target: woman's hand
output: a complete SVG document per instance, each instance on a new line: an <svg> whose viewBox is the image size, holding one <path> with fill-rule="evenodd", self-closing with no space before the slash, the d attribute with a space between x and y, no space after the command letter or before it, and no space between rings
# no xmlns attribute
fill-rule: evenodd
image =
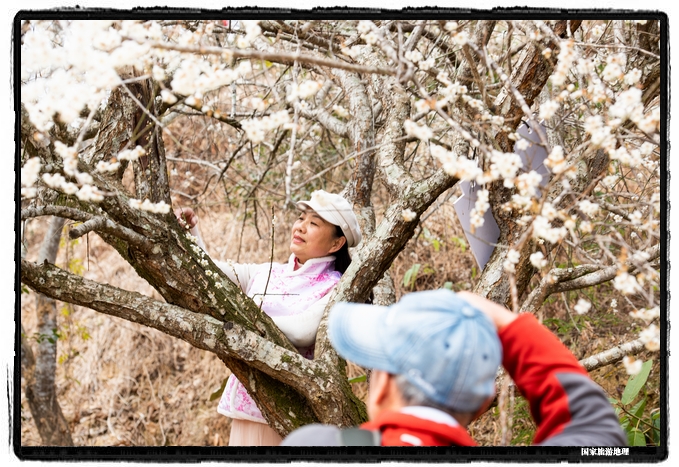
<svg viewBox="0 0 679 467"><path fill-rule="evenodd" d="M180 224L188 230L189 230L196 226L198 222L198 217L195 213L191 208L178 208L173 211L176 217Z"/></svg>

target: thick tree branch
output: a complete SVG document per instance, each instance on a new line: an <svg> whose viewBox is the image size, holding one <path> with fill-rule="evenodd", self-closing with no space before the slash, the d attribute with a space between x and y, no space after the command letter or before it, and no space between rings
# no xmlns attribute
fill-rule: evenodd
<svg viewBox="0 0 679 467"><path fill-rule="evenodd" d="M530 312L535 313L549 295L556 293L580 289L597 285L607 282L615 278L620 269L620 265L615 265L606 267L598 265L582 265L577 267L565 269L560 268L551 270L541 281L539 285L535 288L524 302L521 308L520 312ZM648 262L659 258L660 252L660 245L656 245L644 251L649 255ZM625 264L630 272L634 272L638 268L632 261L628 260Z"/></svg>
<svg viewBox="0 0 679 467"><path fill-rule="evenodd" d="M151 327L171 336L179 338L198 348L214 353L227 364L252 394L262 393L263 389L252 382L278 384L279 392L284 390L278 382L286 383L308 399L325 400L320 406L333 409L317 412L317 419L310 419L303 412L287 418L275 414L276 407L263 406L265 414L272 418L272 424L284 434L301 425L318 421L346 426L361 422L342 409L338 391L346 391L349 384L345 381L337 381L332 370L320 363L307 360L296 352L277 345L256 333L230 321L222 322L208 315L200 314L132 292L83 278L49 264L39 265L22 259L21 268L21 281L36 291L64 301L91 308L99 312ZM279 394L279 404L295 406L287 397L295 398L294 393ZM254 368L268 376L264 379L252 372Z"/></svg>
<svg viewBox="0 0 679 467"><path fill-rule="evenodd" d="M21 221L31 218L45 216L55 216L69 219L80 222L84 222L92 219L93 215L89 213L73 208L55 205L46 205L44 206L32 207L21 210Z"/></svg>
<svg viewBox="0 0 679 467"><path fill-rule="evenodd" d="M98 216L91 219L78 226L71 229L68 236L72 239L76 239L91 231L95 231L106 232L119 238L147 253L151 251L154 244L145 237L126 227L120 225L102 216Z"/></svg>
<svg viewBox="0 0 679 467"><path fill-rule="evenodd" d="M627 342L616 347L580 360L580 363L590 372L605 366L619 362L627 355L635 355L645 350L644 343L639 339L633 341Z"/></svg>

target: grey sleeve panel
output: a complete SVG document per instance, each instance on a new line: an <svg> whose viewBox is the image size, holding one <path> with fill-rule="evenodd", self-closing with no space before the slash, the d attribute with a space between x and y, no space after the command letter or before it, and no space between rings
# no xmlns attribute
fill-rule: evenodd
<svg viewBox="0 0 679 467"><path fill-rule="evenodd" d="M627 446L627 439L620 425L617 417L603 390L590 379L582 375L573 373L561 373L556 375L566 393L571 416L571 420L562 432L543 441L540 445L566 446Z"/></svg>
<svg viewBox="0 0 679 467"><path fill-rule="evenodd" d="M317 424L310 424L302 427L290 433L282 442L279 446L340 446L340 430L337 426Z"/></svg>

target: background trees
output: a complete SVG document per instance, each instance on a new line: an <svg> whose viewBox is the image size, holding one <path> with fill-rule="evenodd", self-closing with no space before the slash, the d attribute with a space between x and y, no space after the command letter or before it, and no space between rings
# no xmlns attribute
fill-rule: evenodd
<svg viewBox="0 0 679 467"><path fill-rule="evenodd" d="M343 193L353 201L366 237L332 300L364 301L373 292L376 303L389 303L406 290L444 286L472 289L517 311L538 313L583 358L613 349L610 365L629 355L659 351L661 239L661 114L663 82L659 21L655 18L598 20L528 18L524 20L427 19L323 20L178 19L109 21L37 20L27 17L18 24L21 38L21 206L27 252L21 263L21 281L32 290L22 296L22 321L30 321L32 298L38 294L148 326L217 356L253 393L270 424L282 434L311 421L353 425L365 417L363 405L347 380L344 364L329 346L322 321L314 361L303 360L278 329L214 265L174 219L169 206L192 206L200 212L210 254L215 257L259 261L284 259L292 204L319 188ZM37 261L36 246L44 236L34 220L44 216L66 218L70 256L57 267ZM625 407L632 438L653 443L658 397L651 388L642 407ZM506 443L519 412L510 383L505 381L496 414ZM476 264L468 250L470 237L496 221L498 236L482 238L496 247L486 264ZM462 232L453 204L461 195L460 181L472 183L476 199L468 202L469 232ZM117 435L122 444L169 442L161 421L164 400L151 392L138 398L160 400L154 419L162 439L148 440ZM124 280L105 278L114 250L135 272ZM66 341L64 322L73 338L77 308L70 308L57 327L56 342ZM624 360L627 373L635 374L647 354ZM144 425L149 418L127 413L123 403L116 411ZM41 332L25 330L26 345L35 345ZM540 148L545 152L544 171L532 153ZM72 407L70 424L88 418ZM118 433L111 418L112 402L105 432ZM97 391L97 384L78 384L84 393ZM659 381L657 357L651 381Z"/></svg>

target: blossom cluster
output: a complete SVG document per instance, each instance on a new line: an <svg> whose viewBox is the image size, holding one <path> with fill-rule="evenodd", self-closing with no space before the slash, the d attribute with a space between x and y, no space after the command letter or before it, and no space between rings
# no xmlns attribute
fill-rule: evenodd
<svg viewBox="0 0 679 467"><path fill-rule="evenodd" d="M419 125L408 118L404 123L404 128L408 136L414 137L426 142L433 137L433 131L428 126L424 125Z"/></svg>
<svg viewBox="0 0 679 467"><path fill-rule="evenodd" d="M278 127L290 123L290 116L286 110L282 110L261 118L242 120L241 125L246 134L247 138L254 143L260 143L264 140L265 132L270 131Z"/></svg>
<svg viewBox="0 0 679 467"><path fill-rule="evenodd" d="M480 189L476 194L477 199L476 199L474 208L470 213L470 224L472 233L476 230L474 229L481 227L484 223L484 216L486 211L490 208L489 199L489 192L485 189Z"/></svg>
<svg viewBox="0 0 679 467"><path fill-rule="evenodd" d="M170 212L170 205L161 200L161 201L157 203L153 203L147 199L143 201L134 198L130 198L129 203L130 207L148 212L165 214Z"/></svg>
<svg viewBox="0 0 679 467"><path fill-rule="evenodd" d="M141 146L137 146L132 149L127 149L122 151L118 153L117 158L119 160L136 161L140 157L146 154L146 152Z"/></svg>
<svg viewBox="0 0 679 467"><path fill-rule="evenodd" d="M27 160L21 170L21 196L25 198L32 198L36 196L36 189L34 186L35 182L38 180L41 167L41 163L39 157L34 157Z"/></svg>
<svg viewBox="0 0 679 467"><path fill-rule="evenodd" d="M287 96L287 101L290 102L294 101L298 99L304 99L312 96L316 94L321 88L322 84L317 81L313 80L306 80L301 83L297 84L293 84L290 89Z"/></svg>
<svg viewBox="0 0 679 467"><path fill-rule="evenodd" d="M580 298L574 307L574 311L578 314L580 315L585 314L591 309L591 304L592 303L587 300Z"/></svg>
<svg viewBox="0 0 679 467"><path fill-rule="evenodd" d="M511 273L515 272L515 267L518 262L520 258L520 254L517 250L511 249L507 252L507 257L503 263L503 267L506 271Z"/></svg>
<svg viewBox="0 0 679 467"><path fill-rule="evenodd" d="M410 209L406 209L402 211L402 217L406 222L410 222L415 219L417 214L413 211Z"/></svg>
<svg viewBox="0 0 679 467"><path fill-rule="evenodd" d="M245 36L239 36L236 43L237 47L242 49L250 47L252 43L262 33L261 28L256 20L245 20L241 22L244 27L246 33Z"/></svg>
<svg viewBox="0 0 679 467"><path fill-rule="evenodd" d="M211 90L230 84L245 75L251 73L252 69L250 61L242 61L234 68L229 67L226 63L214 63L205 59L197 57L191 57L184 59L174 73L173 78L170 84L173 92L182 95L189 96L199 93L200 96L205 92ZM171 104L171 99L167 93L165 99L169 98Z"/></svg>

